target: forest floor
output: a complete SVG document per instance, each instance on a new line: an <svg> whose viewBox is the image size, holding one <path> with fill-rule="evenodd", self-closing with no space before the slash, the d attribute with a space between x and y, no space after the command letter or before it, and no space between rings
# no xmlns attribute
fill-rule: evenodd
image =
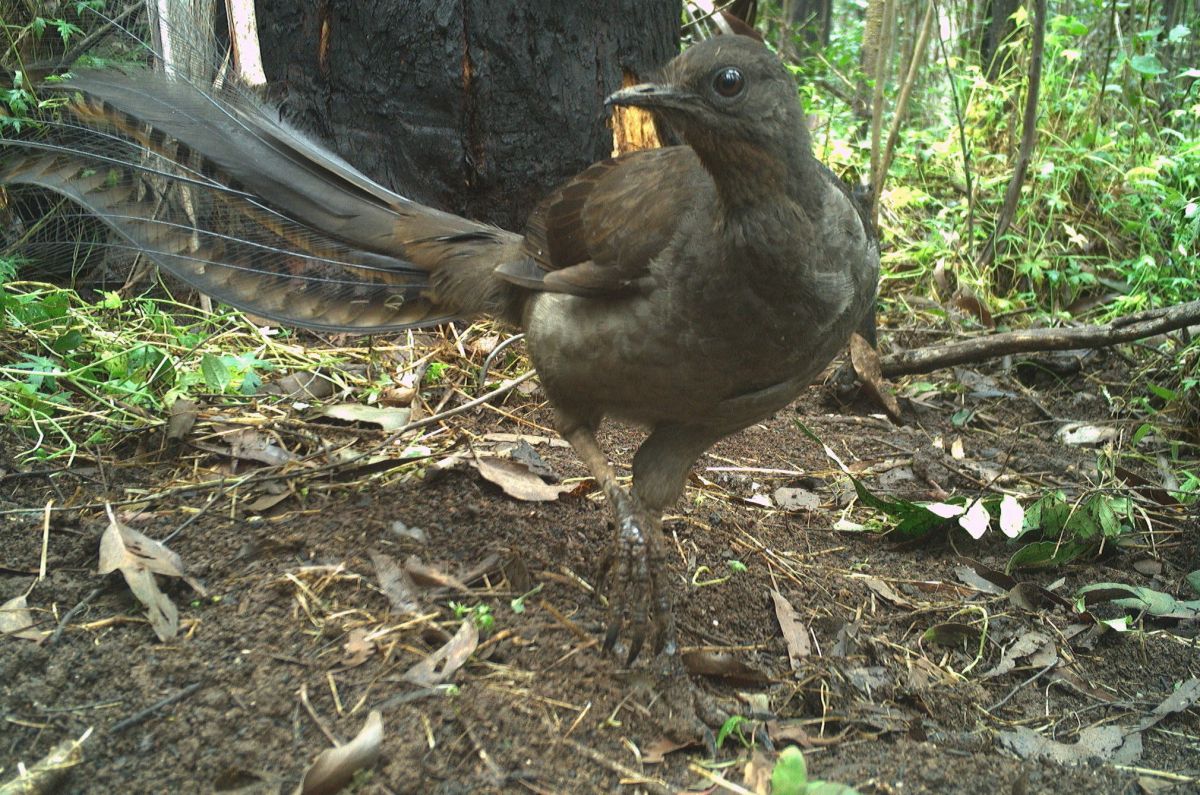
<svg viewBox="0 0 1200 795"><path fill-rule="evenodd" d="M376 425L334 420L301 402L201 408L181 442L147 431L115 455L16 465L30 439L0 431L0 603L25 594L34 628L0 640L0 785L62 743L91 732L60 791L76 793L292 792L319 751L356 736L373 710L382 717L381 757L351 785L359 793L765 792L762 776L785 745L800 745L812 777L853 786L861 793L1144 793L1200 791L1200 710L1195 705L1200 664L1194 620L1140 618L1123 633L1070 606L1079 586L1118 580L1191 599L1184 576L1200 566L1200 517L1152 488L1143 492L1128 544L1062 568L1000 574L1016 547L993 528L977 542L958 529L906 546L872 531L881 517L855 500L844 473L796 427L801 418L873 492L920 501L998 489L1032 498L1059 487L1071 498L1118 485L1103 446L1065 444L1055 434L1069 420L1130 434L1134 425L1114 417L1105 393L1120 393L1131 378L1120 357L1093 353L1074 374L1022 382L1022 371L994 364L940 372L906 388L901 423L890 422L860 397L844 405L821 383L781 414L720 443L699 462L685 495L667 521L670 576L689 682L663 682L663 660L647 652L630 668L601 648L607 509L577 458L551 432L551 415L533 381L480 408L412 433L368 460L347 460L390 437ZM97 574L107 502L122 525L168 544L193 579L158 578L179 613L177 637L161 643L120 573ZM484 477L472 456L505 454L548 470L567 488L556 501L518 500ZM700 734L683 736L664 692L697 689L734 716L714 759ZM624 473L642 433L611 425L601 439ZM1126 463L1125 481L1160 474Z"/></svg>

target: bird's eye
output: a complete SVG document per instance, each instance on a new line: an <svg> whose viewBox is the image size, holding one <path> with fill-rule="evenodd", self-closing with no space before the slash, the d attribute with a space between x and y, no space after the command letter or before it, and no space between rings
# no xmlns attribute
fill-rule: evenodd
<svg viewBox="0 0 1200 795"><path fill-rule="evenodd" d="M719 95L726 98L735 97L743 91L745 86L745 80L741 71L734 67L725 67L716 72L713 79L713 89Z"/></svg>

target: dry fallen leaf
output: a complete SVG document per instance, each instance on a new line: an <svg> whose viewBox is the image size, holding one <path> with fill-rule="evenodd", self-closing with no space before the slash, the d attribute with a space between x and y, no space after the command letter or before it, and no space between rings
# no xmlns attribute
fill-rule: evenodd
<svg viewBox="0 0 1200 795"><path fill-rule="evenodd" d="M0 606L0 635L9 635L24 639L38 641L42 640L48 633L34 628L35 623L28 607L25 595L20 595L9 600Z"/></svg>
<svg viewBox="0 0 1200 795"><path fill-rule="evenodd" d="M742 773L742 786L756 795L769 795L771 788L772 773L775 765L774 760L768 757L761 749L755 748L749 761L744 765Z"/></svg>
<svg viewBox="0 0 1200 795"><path fill-rule="evenodd" d="M261 394L279 395L289 399L315 402L329 397L334 394L336 387L335 383L322 372L298 371L289 374L276 381L264 383L257 392Z"/></svg>
<svg viewBox="0 0 1200 795"><path fill-rule="evenodd" d="M376 644L367 637L367 631L362 628L357 628L350 631L346 641L343 645L343 658L341 663L344 668L352 668L361 665L373 655L376 650Z"/></svg>
<svg viewBox="0 0 1200 795"><path fill-rule="evenodd" d="M514 460L484 455L475 455L471 463L485 479L497 485L508 495L524 501L556 501L562 494L573 490L574 485L548 484L526 466Z"/></svg>
<svg viewBox="0 0 1200 795"><path fill-rule="evenodd" d="M664 736L645 745L642 749L641 762L645 764L662 764L668 754L697 746L697 741L677 741Z"/></svg>
<svg viewBox="0 0 1200 795"><path fill-rule="evenodd" d="M951 304L973 317L983 326L987 328L995 328L995 323L985 303L972 291L964 285L960 285L951 298Z"/></svg>
<svg viewBox="0 0 1200 795"><path fill-rule="evenodd" d="M1058 658L1053 640L1046 634L1035 631L1029 631L1020 636L1003 652L1001 660L990 670L983 674L983 678L990 678L1008 673L1015 668L1019 661L1040 654L1042 659L1046 659L1042 667L1049 664ZM1045 650L1048 645L1049 651Z"/></svg>
<svg viewBox="0 0 1200 795"><path fill-rule="evenodd" d="M469 617L462 624L454 636L444 645L430 654L402 675L404 680L422 687L430 687L447 681L463 665L478 646L478 629Z"/></svg>
<svg viewBox="0 0 1200 795"><path fill-rule="evenodd" d="M494 351L500 341L499 334L490 334L484 336L472 339L468 344L468 348L475 354L486 356Z"/></svg>
<svg viewBox="0 0 1200 795"><path fill-rule="evenodd" d="M537 446L543 444L547 444L552 447L569 448L569 443L558 437L554 437L498 432L492 432L486 434L482 437L484 441L493 442L505 442L509 443L524 442L530 445Z"/></svg>
<svg viewBox="0 0 1200 795"><path fill-rule="evenodd" d="M420 611L421 603L412 576L390 557L373 549L368 553L373 563L380 586L392 607L400 613L416 613Z"/></svg>
<svg viewBox="0 0 1200 795"><path fill-rule="evenodd" d="M812 650L812 644L806 627L800 619L791 603L778 591L772 590L771 595L775 608L776 616L782 631L788 651L789 659L792 669L796 670L800 667L802 659L810 654Z"/></svg>
<svg viewBox="0 0 1200 795"><path fill-rule="evenodd" d="M1074 422L1065 424L1056 431L1056 440L1068 445L1096 445L1116 440L1121 432L1118 428L1110 426L1100 426Z"/></svg>
<svg viewBox="0 0 1200 795"><path fill-rule="evenodd" d="M901 595L887 583L875 577L869 576L860 577L870 590L879 596L897 606L911 609L915 607L913 603Z"/></svg>
<svg viewBox="0 0 1200 795"><path fill-rule="evenodd" d="M296 795L334 795L352 781L356 772L373 766L379 758L383 736L383 727L381 715L378 711L371 711L360 732L349 744L323 751L306 772L302 783L295 791Z"/></svg>
<svg viewBox="0 0 1200 795"><path fill-rule="evenodd" d="M391 408L370 406L354 403L344 403L327 406L321 413L324 416L349 422L360 422L378 425L383 430L387 432L394 432L404 427L410 422L411 410L406 407L399 407Z"/></svg>
<svg viewBox="0 0 1200 795"><path fill-rule="evenodd" d="M101 538L98 573L103 575L120 570L135 597L147 608L147 616L159 639L165 641L174 637L178 629L178 614L174 603L160 591L155 580L155 574L181 578L202 596L208 595L200 583L186 574L181 560L178 555L160 543L121 523L116 517L110 504L105 506L110 522Z"/></svg>
<svg viewBox="0 0 1200 795"><path fill-rule="evenodd" d="M470 589L463 580L422 562L417 556L413 555L406 559L403 569L412 579L414 583L423 587L444 588L460 591L466 591Z"/></svg>
<svg viewBox="0 0 1200 795"><path fill-rule="evenodd" d="M876 403L882 407L893 420L899 420L901 413L897 398L887 386L882 373L878 352L857 332L851 336L850 345L851 363L856 374Z"/></svg>
<svg viewBox="0 0 1200 795"><path fill-rule="evenodd" d="M778 507L787 511L806 511L813 512L819 510L821 503L821 497L814 492L801 488L782 487L775 490L774 495L774 500Z"/></svg>
<svg viewBox="0 0 1200 795"><path fill-rule="evenodd" d="M166 437L172 440L180 440L186 437L191 430L198 416L198 406L196 402L187 398L179 397L171 404L168 414Z"/></svg>

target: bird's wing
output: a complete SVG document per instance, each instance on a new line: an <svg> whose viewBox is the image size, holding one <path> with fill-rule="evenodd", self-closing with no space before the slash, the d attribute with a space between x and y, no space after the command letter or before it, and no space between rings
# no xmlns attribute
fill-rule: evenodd
<svg viewBox="0 0 1200 795"><path fill-rule="evenodd" d="M712 186L695 153L686 146L632 152L596 163L550 194L532 213L527 226L524 247L527 260L503 264L497 271L502 278L532 289L592 296L620 293L636 289L649 270L650 263L667 247L698 194Z"/></svg>

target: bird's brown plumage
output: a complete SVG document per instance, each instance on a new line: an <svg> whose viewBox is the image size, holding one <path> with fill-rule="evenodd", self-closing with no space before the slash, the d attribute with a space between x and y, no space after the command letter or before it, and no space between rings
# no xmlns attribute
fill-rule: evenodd
<svg viewBox="0 0 1200 795"><path fill-rule="evenodd" d="M613 505L615 530L610 646L623 626L632 627L631 658L647 636L669 646L673 635L660 529L662 513L678 498L691 465L713 442L783 408L821 370L870 311L877 281L878 249L847 191L814 158L791 77L774 55L752 39L729 35L695 45L666 67L662 82L619 91L610 102L647 106L666 118L688 145L626 155L596 164L546 197L520 235L424 207L378 185L233 90L209 91L150 72L91 71L79 74L64 87L81 93L76 126L49 140L15 141L0 166L0 183L40 185L65 195L106 220L126 242L200 289L244 309L298 325L367 332L488 313L525 328L531 355L561 427ZM634 458L632 489L622 488L595 439L596 426L607 415L644 423L650 433Z"/></svg>

